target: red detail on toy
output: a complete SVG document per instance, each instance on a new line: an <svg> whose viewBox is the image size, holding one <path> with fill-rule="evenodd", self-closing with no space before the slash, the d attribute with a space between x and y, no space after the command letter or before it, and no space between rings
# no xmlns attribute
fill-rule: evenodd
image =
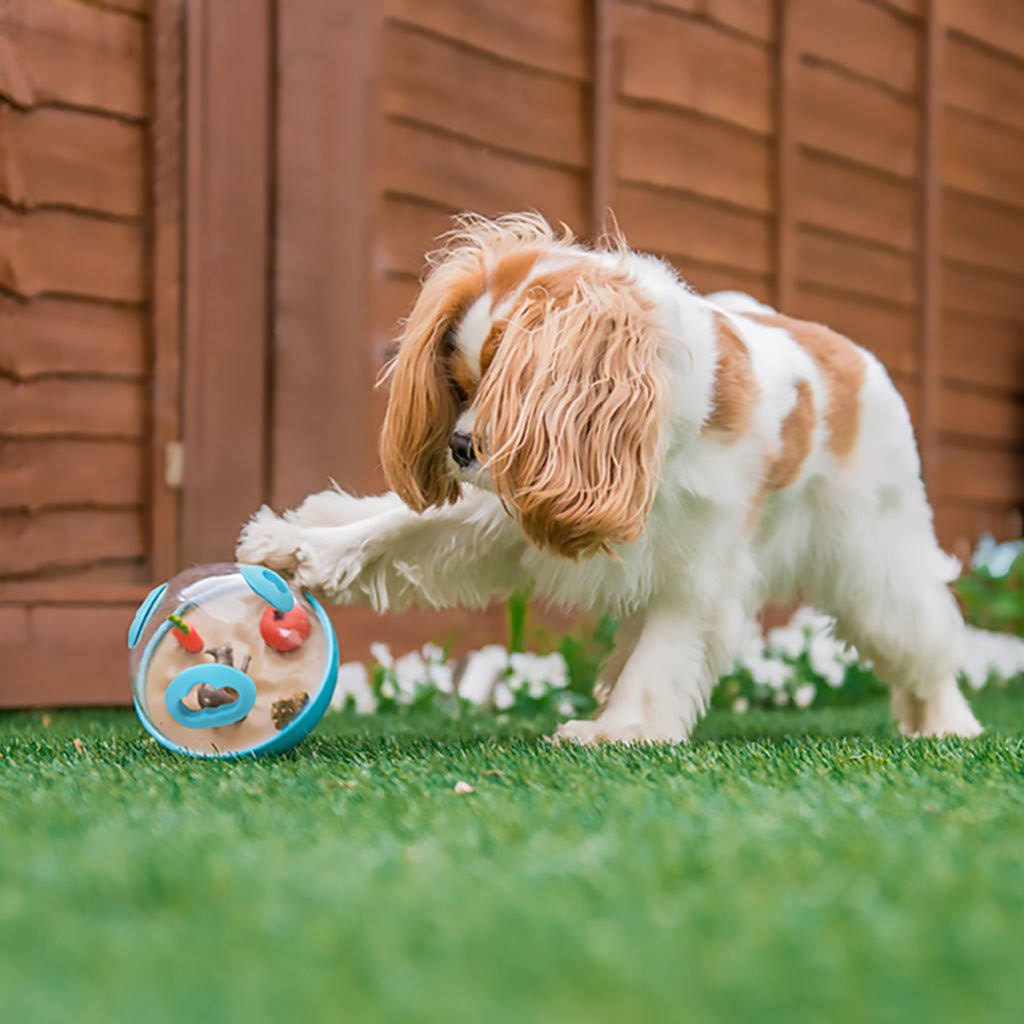
<svg viewBox="0 0 1024 1024"><path fill-rule="evenodd" d="M174 626L172 632L179 645L190 654L199 654L205 649L205 642L195 627L187 624L183 618L175 613L168 617Z"/></svg>
<svg viewBox="0 0 1024 1024"><path fill-rule="evenodd" d="M308 614L299 604L295 604L287 613L268 606L260 619L260 632L266 644L278 653L286 653L297 649L305 642L311 632L311 624Z"/></svg>

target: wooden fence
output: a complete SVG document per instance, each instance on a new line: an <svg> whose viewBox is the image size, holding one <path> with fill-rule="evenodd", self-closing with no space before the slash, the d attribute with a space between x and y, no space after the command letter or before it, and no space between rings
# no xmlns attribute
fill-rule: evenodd
<svg viewBox="0 0 1024 1024"><path fill-rule="evenodd" d="M892 372L915 416L941 537L949 546L986 530L1018 532L1024 482L1024 23L1018 0L394 0L0 0L0 705L122 701L126 695L123 636L133 605L151 585L187 563L229 558L239 523L263 501L287 506L332 478L357 491L380 487L375 444L383 397L371 385L416 288L424 253L455 211L534 208L591 236L611 209L635 246L665 254L698 289L742 288L795 314L824 320L875 350ZM433 635L474 643L496 630L498 614L377 617L347 611L337 618L344 654L356 656L377 636L408 647Z"/></svg>

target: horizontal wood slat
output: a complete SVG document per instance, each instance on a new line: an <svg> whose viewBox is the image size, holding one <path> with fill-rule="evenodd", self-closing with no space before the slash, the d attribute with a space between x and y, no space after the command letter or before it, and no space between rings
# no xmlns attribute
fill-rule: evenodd
<svg viewBox="0 0 1024 1024"><path fill-rule="evenodd" d="M126 640L127 629L136 604L98 606L87 603L82 605L24 607L14 606L0 607L0 659L5 669L0 675L0 707L28 707L121 704L130 703L130 686Z"/></svg>
<svg viewBox="0 0 1024 1024"><path fill-rule="evenodd" d="M143 501L143 451L140 445L131 442L75 440L0 440L0 508L40 509L49 506L74 505L133 505Z"/></svg>
<svg viewBox="0 0 1024 1024"><path fill-rule="evenodd" d="M946 188L942 198L942 255L951 260L1018 274L1024 272L1024 260L1022 256L1022 240L1024 236L1024 211L990 203L972 196L964 195Z"/></svg>
<svg viewBox="0 0 1024 1024"><path fill-rule="evenodd" d="M713 21L766 42L774 41L776 34L776 0L702 0L700 6L706 16Z"/></svg>
<svg viewBox="0 0 1024 1024"><path fill-rule="evenodd" d="M518 63L578 78L588 78L589 68L584 34L579 30L586 17L587 0L522 0L512 5L505 0L433 0L429 4L418 0L386 0L385 10L393 18L428 29L438 34Z"/></svg>
<svg viewBox="0 0 1024 1024"><path fill-rule="evenodd" d="M915 304L918 296L917 267L912 255L877 247L855 240L828 234L812 228L804 228L797 231L796 254L796 275L799 280L857 293L905 305Z"/></svg>
<svg viewBox="0 0 1024 1024"><path fill-rule="evenodd" d="M621 104L617 108L616 140L616 175L629 182L674 188L729 202L753 210L767 212L771 207L772 160L770 142L747 132L686 112Z"/></svg>
<svg viewBox="0 0 1024 1024"><path fill-rule="evenodd" d="M437 238L452 227L452 215L445 210L400 196L388 195L381 200L375 237L375 264L379 269L417 274L425 269L425 254L437 247Z"/></svg>
<svg viewBox="0 0 1024 1024"><path fill-rule="evenodd" d="M141 508L103 510L91 509L64 509L33 513L13 512L0 512L0 577L80 568L108 560L141 559L145 553L145 540Z"/></svg>
<svg viewBox="0 0 1024 1024"><path fill-rule="evenodd" d="M949 36L946 42L943 75L945 86L945 102L950 105L1024 131L1024 63L1004 57L957 36Z"/></svg>
<svg viewBox="0 0 1024 1024"><path fill-rule="evenodd" d="M723 290L736 290L744 292L765 303L771 303L774 295L774 277L767 274L759 274L726 266L718 266L700 261L693 258L666 253L665 257L671 262L683 279L698 292L703 294Z"/></svg>
<svg viewBox="0 0 1024 1024"><path fill-rule="evenodd" d="M0 208L0 284L22 297L29 298L53 293L89 297L122 302L141 302L145 297L145 274L144 230L141 224L103 220L66 211L46 210L23 214Z"/></svg>
<svg viewBox="0 0 1024 1024"><path fill-rule="evenodd" d="M383 190L415 195L454 207L492 214L534 207L554 221L564 220L579 232L587 223L583 175L577 171L549 166L494 151L487 146L440 134L422 127L391 121L381 128L380 186Z"/></svg>
<svg viewBox="0 0 1024 1024"><path fill-rule="evenodd" d="M1020 0L958 0L949 4L946 15L947 24L952 28L994 47L1024 59L1024 18L1021 18Z"/></svg>
<svg viewBox="0 0 1024 1024"><path fill-rule="evenodd" d="M913 250L916 244L915 198L913 186L865 169L852 167L823 154L798 152L795 161L793 194L796 220L805 224L813 224L902 249Z"/></svg>
<svg viewBox="0 0 1024 1024"><path fill-rule="evenodd" d="M937 499L954 499L958 501L1008 505L1024 501L1024 459L1016 452L993 450L948 441L943 446L940 458L937 462L936 481L932 491Z"/></svg>
<svg viewBox="0 0 1024 1024"><path fill-rule="evenodd" d="M942 319L943 372L946 377L1024 396L1024 325L983 320L948 312Z"/></svg>
<svg viewBox="0 0 1024 1024"><path fill-rule="evenodd" d="M918 172L920 125L915 102L888 93L826 67L805 65L801 66L794 85L794 135L797 142L880 170L888 174L911 178Z"/></svg>
<svg viewBox="0 0 1024 1024"><path fill-rule="evenodd" d="M968 266L955 265L945 262L942 269L942 294L944 307L952 311L977 314L988 319L994 318L1024 323L1024 265L1021 266L1022 277L1014 278Z"/></svg>
<svg viewBox="0 0 1024 1024"><path fill-rule="evenodd" d="M1024 396L1018 397L992 394L988 391L980 391L958 384L945 384L941 390L939 428L946 437L985 442L1017 450L1019 454L1024 454ZM1019 496L1024 503L1024 491Z"/></svg>
<svg viewBox="0 0 1024 1024"><path fill-rule="evenodd" d="M65 109L44 109L25 113L0 102L0 196L16 206L31 208L43 205L66 205L118 216L141 216L144 210L145 168L144 154L145 134L142 126Z"/></svg>
<svg viewBox="0 0 1024 1024"><path fill-rule="evenodd" d="M0 436L27 437L70 435L101 437L141 438L145 434L147 394L143 385L136 381L81 379L45 379L33 382L16 382L0 377Z"/></svg>
<svg viewBox="0 0 1024 1024"><path fill-rule="evenodd" d="M96 6L57 0L7 0L0 8L0 37L10 45L0 48L0 93L22 105L58 103L139 118L146 114L145 66L144 62L145 24L138 19Z"/></svg>
<svg viewBox="0 0 1024 1024"><path fill-rule="evenodd" d="M916 95L921 90L923 50L921 36L913 24L867 0L787 0L793 7L794 44L801 53L810 54L901 92Z"/></svg>
<svg viewBox="0 0 1024 1024"><path fill-rule="evenodd" d="M42 300L22 304L0 294L0 374L21 378L50 374L100 374L139 378L145 373L145 340L143 316L140 310L109 307L75 300Z"/></svg>
<svg viewBox="0 0 1024 1024"><path fill-rule="evenodd" d="M994 124L979 120L974 115L955 110L947 110L944 118L942 163L941 170L943 183L961 191L1024 208L1024 134L1009 132Z"/></svg>
<svg viewBox="0 0 1024 1024"><path fill-rule="evenodd" d="M770 53L764 47L726 32L709 23L679 18L667 12L625 5L618 15L621 55L621 92L630 98L656 101L695 111L764 134L771 134L774 124L774 95Z"/></svg>
<svg viewBox="0 0 1024 1024"><path fill-rule="evenodd" d="M383 111L438 126L494 146L577 167L587 164L586 111L585 87L579 82L544 75L459 48L450 42L396 24L385 38L381 99Z"/></svg>
<svg viewBox="0 0 1024 1024"><path fill-rule="evenodd" d="M759 274L768 274L772 268L772 226L770 218L765 215L711 203L699 197L623 183L616 189L614 210L630 244L639 249L720 264Z"/></svg>

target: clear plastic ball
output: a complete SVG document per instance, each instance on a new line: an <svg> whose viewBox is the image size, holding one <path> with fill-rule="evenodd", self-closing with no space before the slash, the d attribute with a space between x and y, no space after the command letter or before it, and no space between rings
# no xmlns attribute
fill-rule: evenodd
<svg viewBox="0 0 1024 1024"><path fill-rule="evenodd" d="M229 756L247 753L277 753L295 744L314 727L328 707L337 674L337 644L331 625L319 604L270 569L225 563L192 567L153 591L140 607L129 633L132 687L135 706L144 726L157 740L172 749L200 756Z"/></svg>

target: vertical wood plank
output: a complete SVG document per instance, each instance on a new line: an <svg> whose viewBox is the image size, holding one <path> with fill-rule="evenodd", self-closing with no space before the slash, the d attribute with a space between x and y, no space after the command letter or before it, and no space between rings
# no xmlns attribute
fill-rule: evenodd
<svg viewBox="0 0 1024 1024"><path fill-rule="evenodd" d="M589 228L592 239L600 236L609 226L607 222L613 199L614 178L613 149L613 117L616 92L615 74L616 0L593 0L591 11L592 52L591 153L590 223Z"/></svg>
<svg viewBox="0 0 1024 1024"><path fill-rule="evenodd" d="M183 10L180 0L154 0L150 21L151 130L150 135L150 246L152 359L150 409L150 474L149 573L152 579L163 579L173 574L178 566L180 491L169 487L164 469L168 445L180 439L181 303L183 184Z"/></svg>
<svg viewBox="0 0 1024 1024"><path fill-rule="evenodd" d="M188 130L185 307L185 488L182 513L182 557L188 562L230 559L240 523L256 509L266 495L266 375L268 320L270 57L272 21L270 0L192 0L188 7L186 73Z"/></svg>
<svg viewBox="0 0 1024 1024"><path fill-rule="evenodd" d="M795 298L796 278L796 226L794 197L796 160L795 97L800 65L800 57L794 23L796 15L795 6L790 0L777 0L777 46L776 65L777 87L775 182L775 278L775 304L782 312L791 309Z"/></svg>
<svg viewBox="0 0 1024 1024"><path fill-rule="evenodd" d="M372 167L373 75L379 30L379 5L352 0L292 0L278 5L276 184L276 233L274 243L274 295L271 498L275 507L294 505L309 493L327 486L330 478L352 491L370 488L377 465L377 439L371 402L377 367L370 334L373 193Z"/></svg>
<svg viewBox="0 0 1024 1024"><path fill-rule="evenodd" d="M941 223L942 189L941 178L943 103L943 49L946 33L945 0L928 0L925 24L925 75L922 112L923 123L920 192L920 238L919 261L921 305L919 321L920 410L917 432L925 483L933 488L941 454L939 437L941 377L941 277Z"/></svg>

